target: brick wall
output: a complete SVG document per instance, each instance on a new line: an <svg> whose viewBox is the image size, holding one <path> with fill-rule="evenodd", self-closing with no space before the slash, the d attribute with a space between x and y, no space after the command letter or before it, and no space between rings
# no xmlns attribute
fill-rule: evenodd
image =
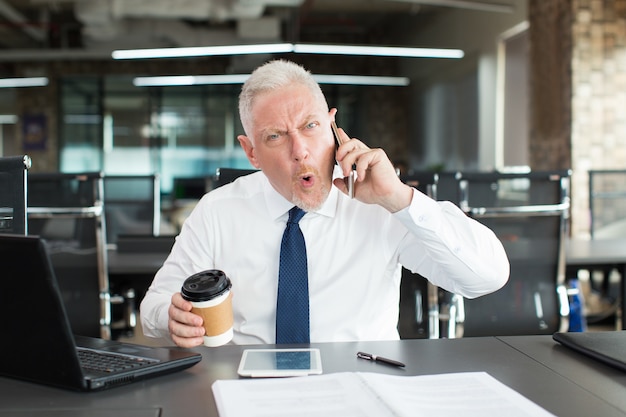
<svg viewBox="0 0 626 417"><path fill-rule="evenodd" d="M626 0L572 0L573 19L572 28L572 166L574 173L572 184L572 235L587 236L589 232L588 181L587 173L589 169L626 169Z"/></svg>

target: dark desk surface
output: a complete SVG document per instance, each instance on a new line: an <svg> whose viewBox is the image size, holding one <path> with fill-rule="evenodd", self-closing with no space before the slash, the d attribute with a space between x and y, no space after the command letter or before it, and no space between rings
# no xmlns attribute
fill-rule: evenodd
<svg viewBox="0 0 626 417"><path fill-rule="evenodd" d="M626 373L590 359L559 344L555 344L550 337L538 336L527 336L523 337L499 337L502 341L538 361L562 376L601 398L605 399L626 414Z"/></svg>
<svg viewBox="0 0 626 417"><path fill-rule="evenodd" d="M321 349L324 373L347 371L361 371L405 375L415 375L470 371L485 371L557 416L581 416L600 415L605 417L626 415L624 388L626 376L584 357L575 356L556 345L549 336L519 336L503 338L478 338L421 340L408 340L396 342L368 342L312 344ZM98 393L77 393L0 377L0 416L13 415L19 411L27 411L28 415L44 415L44 410L52 410L64 416L102 415L127 416L156 416L160 409L162 416L217 416L211 385L216 379L237 379L236 371L244 346L226 346L217 348L197 348L203 355L203 361L188 370ZM405 370L357 359L356 354L359 349L403 361L408 365Z"/></svg>
<svg viewBox="0 0 626 417"><path fill-rule="evenodd" d="M626 238L620 239L595 239L591 240L585 239L570 239L566 241L566 264L569 266L575 266L580 265L584 266L612 264L626 264Z"/></svg>

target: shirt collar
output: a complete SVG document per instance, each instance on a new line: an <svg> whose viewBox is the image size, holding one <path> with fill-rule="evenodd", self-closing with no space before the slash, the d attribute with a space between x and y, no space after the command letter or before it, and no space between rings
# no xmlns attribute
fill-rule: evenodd
<svg viewBox="0 0 626 417"><path fill-rule="evenodd" d="M263 183L264 193L266 202L270 215L270 217L276 220L286 215L293 206L293 204L287 200L274 189L265 176ZM331 185L330 193L320 209L314 212L314 213L328 217L334 217L336 214L340 191L333 185ZM333 175L333 179L341 175L341 171L336 166Z"/></svg>

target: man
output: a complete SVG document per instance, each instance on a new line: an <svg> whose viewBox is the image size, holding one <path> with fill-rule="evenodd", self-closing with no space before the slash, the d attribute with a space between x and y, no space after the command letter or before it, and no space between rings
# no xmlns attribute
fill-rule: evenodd
<svg viewBox="0 0 626 417"><path fill-rule="evenodd" d="M321 89L308 72L294 63L278 60L257 68L243 86L238 107L245 132L238 139L251 164L262 171L241 178L204 196L184 224L168 258L158 272L141 305L141 319L146 336L169 337L179 346L190 347L203 344L202 318L190 312L191 304L183 299L179 292L183 282L190 275L208 269L221 269L232 281L234 324L233 342L238 344L275 343L279 265L281 241L290 210L295 205L306 212L299 224L305 239L308 274L310 342L398 339L397 327L401 265L423 276L444 289L471 298L495 291L506 283L509 273L508 259L500 242L489 229L469 218L452 203L435 201L400 181L390 160L382 149L372 149L338 129L343 143L337 150L331 127L337 110L329 108ZM357 174L353 199L349 198L345 180L355 164Z"/></svg>

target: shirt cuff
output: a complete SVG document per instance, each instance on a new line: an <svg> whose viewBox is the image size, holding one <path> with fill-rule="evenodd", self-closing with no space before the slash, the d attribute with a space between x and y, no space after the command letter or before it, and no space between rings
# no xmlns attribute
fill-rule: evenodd
<svg viewBox="0 0 626 417"><path fill-rule="evenodd" d="M437 230L442 209L440 202L438 202L419 191L415 190L413 197L409 206L393 214L398 220L404 224L414 224L421 228L431 231L435 231Z"/></svg>

